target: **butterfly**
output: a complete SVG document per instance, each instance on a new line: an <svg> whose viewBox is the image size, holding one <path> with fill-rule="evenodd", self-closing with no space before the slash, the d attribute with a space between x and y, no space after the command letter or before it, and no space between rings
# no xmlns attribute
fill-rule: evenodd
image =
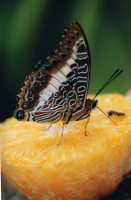
<svg viewBox="0 0 131 200"><path fill-rule="evenodd" d="M71 121L77 121L82 120L86 118L89 119L92 110L97 107L98 101L95 97L113 80L123 71L118 68L96 94L94 98L92 99L87 98L91 74L91 60L89 46L86 37L82 28L78 22L73 22L64 32L61 39L58 47L52 56L48 56L44 62L39 61L34 70L26 79L24 82L20 92L17 97L17 107L13 115L19 120L25 120L29 121L32 120L38 122L45 122L54 123L62 119L63 125L67 124Z"/></svg>

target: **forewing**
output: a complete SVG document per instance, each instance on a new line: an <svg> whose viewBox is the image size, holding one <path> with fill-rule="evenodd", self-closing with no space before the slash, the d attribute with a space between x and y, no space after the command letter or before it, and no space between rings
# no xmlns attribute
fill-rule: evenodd
<svg viewBox="0 0 131 200"><path fill-rule="evenodd" d="M47 57L47 62L46 60L47 66L47 70L48 70L52 71L49 73L55 74L57 78L62 82L67 82L74 88L78 95L79 100L83 101L83 104L87 94L87 93L89 86L90 79L91 65L90 53L88 44L86 38L82 29L79 24L77 22L73 23L72 23L68 29L65 29L64 33L60 42L59 47L55 52L56 53L52 56ZM60 74L64 76L65 77L57 77L58 73L60 76Z"/></svg>

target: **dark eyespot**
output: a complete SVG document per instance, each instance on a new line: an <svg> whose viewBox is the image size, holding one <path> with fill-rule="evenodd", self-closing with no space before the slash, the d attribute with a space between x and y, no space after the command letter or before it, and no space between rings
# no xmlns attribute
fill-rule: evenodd
<svg viewBox="0 0 131 200"><path fill-rule="evenodd" d="M24 119L25 115L24 111L22 110L18 110L15 115L16 119L20 120Z"/></svg>
<svg viewBox="0 0 131 200"><path fill-rule="evenodd" d="M29 103L28 102L24 102L22 105L22 107L24 110L29 109Z"/></svg>

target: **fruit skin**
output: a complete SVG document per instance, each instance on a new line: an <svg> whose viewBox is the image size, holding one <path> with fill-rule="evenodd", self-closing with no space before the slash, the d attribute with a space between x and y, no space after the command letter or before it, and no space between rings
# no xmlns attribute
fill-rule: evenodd
<svg viewBox="0 0 131 200"><path fill-rule="evenodd" d="M107 94L105 95L100 95L98 99L99 101L98 106L105 111L113 110L117 111L124 112L126 116L112 116L112 118L118 125L114 124L97 109L92 112L90 120L87 127L87 132L88 136L84 136L84 127L86 120L75 122L70 122L64 129L64 133L61 144L57 145L61 133L62 123L60 122L53 124L51 128L47 131L45 131L50 124L42 124L34 122L19 122L12 118L3 123L0 128L2 141L2 171L7 180L12 184L20 191L28 197L34 200L96 200L113 192L122 180L124 175L128 174L131 169L131 101L118 94Z"/></svg>

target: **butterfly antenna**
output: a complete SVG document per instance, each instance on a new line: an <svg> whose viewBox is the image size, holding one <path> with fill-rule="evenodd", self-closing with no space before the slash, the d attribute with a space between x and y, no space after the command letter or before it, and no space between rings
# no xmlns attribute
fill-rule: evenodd
<svg viewBox="0 0 131 200"><path fill-rule="evenodd" d="M123 69L119 69L119 67L111 76L104 84L98 91L94 97L93 100L97 97L95 96L98 96L99 92L100 94L103 89L104 91L104 88L108 86L111 82L123 72Z"/></svg>
<svg viewBox="0 0 131 200"><path fill-rule="evenodd" d="M101 109L97 106L96 107L107 117L116 125L119 125L114 121Z"/></svg>

